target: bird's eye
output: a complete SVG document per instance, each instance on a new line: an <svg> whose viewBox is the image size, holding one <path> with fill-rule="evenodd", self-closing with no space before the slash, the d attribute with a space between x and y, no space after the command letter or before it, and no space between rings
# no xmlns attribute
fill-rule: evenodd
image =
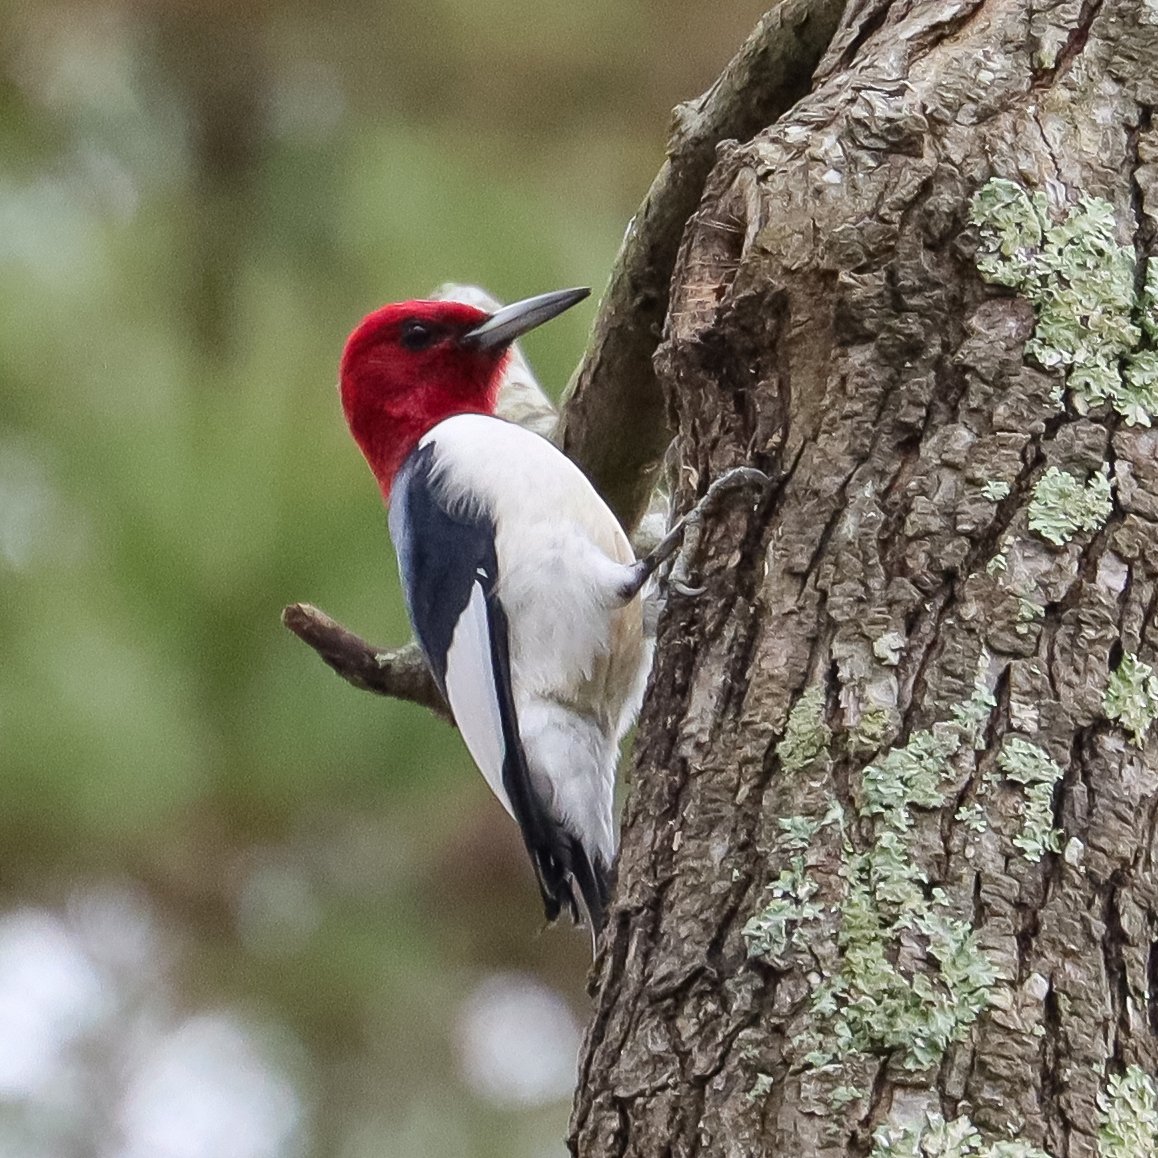
<svg viewBox="0 0 1158 1158"><path fill-rule="evenodd" d="M404 347L413 350L420 350L428 347L435 341L436 333L432 327L425 323L416 319L410 319L402 323L400 338Z"/></svg>

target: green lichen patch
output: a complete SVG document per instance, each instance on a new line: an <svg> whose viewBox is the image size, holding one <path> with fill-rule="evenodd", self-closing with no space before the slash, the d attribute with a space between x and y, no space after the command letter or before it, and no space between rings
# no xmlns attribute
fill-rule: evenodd
<svg viewBox="0 0 1158 1158"><path fill-rule="evenodd" d="M844 812L839 802L833 801L821 818L798 815L779 818L780 836L778 842L780 848L793 854L790 863L766 889L769 898L760 910L749 919L742 930L749 958L760 958L779 965L792 943L793 935L803 923L815 920L824 915L825 907L813 899L819 891L818 884L807 874L805 854L819 829L832 825L843 831Z"/></svg>
<svg viewBox="0 0 1158 1158"><path fill-rule="evenodd" d="M1017 1137L988 1142L967 1116L948 1119L936 1111L929 1110L915 1120L883 1125L876 1130L869 1158L1051 1158L1050 1153ZM1147 1158L1158 1153L1158 1091L1154 1078L1133 1064L1123 1074L1111 1076L1097 1099L1099 1113L1097 1137L1099 1158ZM1022 752L1021 765L1027 760L1041 762L1038 757Z"/></svg>
<svg viewBox="0 0 1158 1158"><path fill-rule="evenodd" d="M859 806L862 816L882 818L885 826L903 832L912 825L911 808L937 808L944 802L946 783L954 774L949 761L964 744L978 750L985 747L985 732L995 701L985 682L984 672L989 662L988 652L982 652L978 667L978 675L969 698L951 707L952 721L934 725L933 729L916 731L905 746L893 749L867 766L862 773Z"/></svg>
<svg viewBox="0 0 1158 1158"><path fill-rule="evenodd" d="M1126 652L1117 668L1112 674L1103 699L1103 710L1109 719L1119 721L1130 734L1136 747L1143 747L1148 729L1158 714L1158 680L1151 666L1143 662L1133 653Z"/></svg>
<svg viewBox="0 0 1158 1158"><path fill-rule="evenodd" d="M1038 322L1025 352L1047 368L1063 368L1075 408L1081 413L1108 400L1129 424L1148 425L1158 410L1158 386L1153 379L1153 360L1142 344L1158 342L1152 304L1158 297L1150 285L1158 280L1152 259L1147 268L1147 289L1137 295L1136 261L1133 250L1117 244L1113 207L1103 199L1083 196L1057 220L1044 192L1030 193L1015 182L994 178L974 194L970 220L979 227L978 270L986 280L1015 289L1033 304Z"/></svg>
<svg viewBox="0 0 1158 1158"><path fill-rule="evenodd" d="M785 727L784 737L776 747L776 753L785 772L794 773L801 771L826 751L831 739L831 730L824 721L825 693L821 685L812 685L804 692L790 711Z"/></svg>
<svg viewBox="0 0 1158 1158"><path fill-rule="evenodd" d="M772 1075L758 1071L754 1082L747 1095L748 1099L754 1102L763 1101L771 1091L774 1085L774 1080Z"/></svg>
<svg viewBox="0 0 1158 1158"><path fill-rule="evenodd" d="M857 1083L866 1057L888 1055L913 1073L938 1066L950 1044L961 1040L989 1003L998 977L994 966L943 890L934 886L918 862L915 810L944 808L960 775L953 764L983 746L995 702L988 681L990 655L982 652L970 697L952 707L952 718L911 734L907 743L868 763L854 785L858 821L855 832L836 803L820 821L801 815L781 819L779 846L793 858L770 886L764 904L742 929L749 956L779 966L805 928L823 919L838 919L839 966L825 976L810 975L812 1021L808 1032L796 1040L800 1063L814 1073L823 1072L832 1084L829 1097L835 1108L864 1096ZM828 746L828 729L816 740L823 700L819 693L797 705L785 737L784 765L803 767ZM807 874L807 851L822 826L836 826L841 847L841 897L829 907L818 902L819 885Z"/></svg>
<svg viewBox="0 0 1158 1158"><path fill-rule="evenodd" d="M1011 488L1007 482L989 480L982 486L982 495L988 500L996 502L1003 500L1010 494Z"/></svg>
<svg viewBox="0 0 1158 1158"><path fill-rule="evenodd" d="M1150 257L1147 262L1147 272L1141 300L1141 328L1146 338L1152 343L1158 344L1158 257Z"/></svg>
<svg viewBox="0 0 1158 1158"><path fill-rule="evenodd" d="M802 851L808 848L814 835L819 829L824 821L801 815L779 818L778 825L781 831L780 845L787 850L795 852Z"/></svg>
<svg viewBox="0 0 1158 1158"><path fill-rule="evenodd" d="M986 682L985 676L990 662L990 654L983 650L979 658L977 674L969 699L953 706L951 712L954 722L961 731L962 739L970 744L975 750L980 751L986 747L986 732L991 714L996 705L996 701Z"/></svg>
<svg viewBox="0 0 1158 1158"><path fill-rule="evenodd" d="M795 856L791 863L768 888L772 899L744 925L742 931L749 958L760 958L773 962L780 960L789 948L794 930L803 922L816 919L824 913L824 907L812 900L818 891L818 885L807 876L803 856Z"/></svg>
<svg viewBox="0 0 1158 1158"><path fill-rule="evenodd" d="M960 807L955 815L955 820L962 824L971 832L980 833L987 831L988 825L988 819L984 807L976 801Z"/></svg>
<svg viewBox="0 0 1158 1158"><path fill-rule="evenodd" d="M997 757L997 761L1006 778L1022 785L1025 793L1025 801L1021 830L1013 838L1013 844L1021 850L1030 861L1038 862L1046 851L1060 852L1062 832L1053 827L1053 791L1064 771L1042 748L1020 737L1011 737L1006 741Z"/></svg>
<svg viewBox="0 0 1158 1158"><path fill-rule="evenodd" d="M1150 426L1150 417L1158 413L1158 350L1140 350L1129 358L1123 373L1124 384L1115 403L1116 408L1123 414L1128 424Z"/></svg>
<svg viewBox="0 0 1158 1158"><path fill-rule="evenodd" d="M1016 624L1015 629L1018 634L1028 635L1032 629L1043 617L1045 613L1045 607L1028 596L1018 594L1017 599Z"/></svg>
<svg viewBox="0 0 1158 1158"><path fill-rule="evenodd" d="M842 1084L832 1090L830 1096L830 1103L835 1110L839 1110L845 1106L868 1097L869 1091L857 1086L849 1084Z"/></svg>
<svg viewBox="0 0 1158 1158"><path fill-rule="evenodd" d="M1071 207L1063 221L1048 228L1040 257L1037 297L1038 327L1026 350L1045 366L1058 365L1070 367L1068 386L1078 402L1092 405L1113 397L1120 384L1117 360L1138 344L1142 334L1134 320L1136 267L1134 252L1116 243L1113 207L1101 198L1082 197L1077 207Z"/></svg>
<svg viewBox="0 0 1158 1158"><path fill-rule="evenodd" d="M837 1067L857 1055L892 1054L911 1072L937 1066L950 1044L961 1039L989 1002L997 973L977 942L972 926L958 918L945 892L933 886L915 859L914 810L942 808L957 774L951 762L958 754L981 746L995 702L986 680L990 656L982 652L971 697L952 708L953 719L914 733L908 743L885 754L863 769L857 794L858 814L874 828L868 847L856 849L846 831L840 873L844 884L838 940L842 964L836 973L814 985L812 1007L820 1037L804 1061L814 1067Z"/></svg>
<svg viewBox="0 0 1158 1158"><path fill-rule="evenodd" d="M1029 528L1056 545L1064 545L1079 531L1094 531L1103 524L1113 509L1109 477L1104 473L1095 473L1085 485L1072 475L1055 467L1050 467L1037 482L1029 508Z"/></svg>
<svg viewBox="0 0 1158 1158"><path fill-rule="evenodd" d="M848 733L846 740L851 751L863 754L870 754L878 751L883 745L893 726L893 718L889 711L881 707L870 707L863 711L852 730Z"/></svg>
<svg viewBox="0 0 1158 1158"><path fill-rule="evenodd" d="M863 773L860 810L863 815L882 817L886 825L902 830L911 827L910 807L935 808L942 803L945 787L944 782L950 771L947 759L960 747L960 737L952 732L938 734L924 730L915 733L904 747L892 750L879 760L866 767Z"/></svg>
<svg viewBox="0 0 1158 1158"><path fill-rule="evenodd" d="M981 241L976 258L979 271L986 280L1023 291L1040 280L1040 256L1043 244L1051 225L1048 201L1044 193L1038 191L1031 195L1019 183L994 177L975 194L971 204L971 222L980 227Z"/></svg>
<svg viewBox="0 0 1158 1158"><path fill-rule="evenodd" d="M830 1060L854 1054L895 1053L906 1070L919 1071L938 1065L949 1045L959 1040L988 1004L997 975L968 924L951 916L947 898L938 890L927 900L921 886L927 884L925 876L908 861L901 872L884 868L871 853L854 858L848 869L849 887L842 908L840 943L844 965L839 975L817 986L813 996L813 1014L826 1019L831 1029ZM923 943L938 968L906 974L893 960L892 947L913 936Z"/></svg>
<svg viewBox="0 0 1158 1158"><path fill-rule="evenodd" d="M885 1124L875 1132L870 1158L1051 1158L1045 1151L1019 1140L1006 1140L986 1142L967 1116L947 1120L939 1113L931 1111L925 1114L922 1120L897 1126Z"/></svg>
<svg viewBox="0 0 1158 1158"><path fill-rule="evenodd" d="M1109 1077L1106 1089L1098 1095L1099 1118L1098 1135L1099 1158L1134 1158L1158 1154L1158 1092L1153 1079L1138 1066L1132 1065L1122 1074Z"/></svg>

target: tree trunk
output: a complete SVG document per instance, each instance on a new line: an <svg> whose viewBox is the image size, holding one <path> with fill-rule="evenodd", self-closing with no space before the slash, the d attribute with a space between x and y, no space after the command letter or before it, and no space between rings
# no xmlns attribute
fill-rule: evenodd
<svg viewBox="0 0 1158 1158"><path fill-rule="evenodd" d="M681 508L730 466L758 465L774 482L755 510L736 503L705 534L702 596L670 595L636 746L613 911L596 971L596 1013L584 1050L570 1143L579 1156L1049 1155L1053 1158L1158 1154L1152 1075L1158 1068L1158 758L1158 681L1146 669L1158 652L1158 443L1148 413L1158 409L1158 307L1142 286L1158 228L1158 9L1153 0L1066 0L1040 9L1024 0L873 0L849 10L808 96L752 142L724 147L682 245L657 369L677 434Z"/></svg>

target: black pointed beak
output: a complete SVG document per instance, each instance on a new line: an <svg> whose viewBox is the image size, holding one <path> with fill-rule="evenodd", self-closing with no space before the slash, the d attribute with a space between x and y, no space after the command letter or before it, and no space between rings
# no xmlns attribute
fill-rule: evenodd
<svg viewBox="0 0 1158 1158"><path fill-rule="evenodd" d="M478 325L466 332L461 339L462 344L480 349L491 349L506 345L527 332L554 317L590 295L590 289L585 287L551 292L526 299L499 309Z"/></svg>

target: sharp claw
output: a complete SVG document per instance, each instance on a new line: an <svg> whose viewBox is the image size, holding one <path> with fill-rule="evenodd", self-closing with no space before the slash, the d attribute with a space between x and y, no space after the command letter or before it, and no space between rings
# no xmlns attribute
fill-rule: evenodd
<svg viewBox="0 0 1158 1158"><path fill-rule="evenodd" d="M683 537L668 576L666 586L687 597L697 597L707 589L705 585L695 586L690 583L691 560L698 552L706 512L715 506L724 492L738 489L743 486L767 486L770 480L764 472L752 467L738 467L726 472L712 483L703 497L684 517L677 530ZM663 543L670 543L665 552L661 549L653 552L657 562L668 557L677 542L676 532L670 532Z"/></svg>
<svg viewBox="0 0 1158 1158"><path fill-rule="evenodd" d="M718 493L745 485L763 487L769 484L770 480L767 474L754 467L735 467L726 472L715 481L708 490Z"/></svg>

